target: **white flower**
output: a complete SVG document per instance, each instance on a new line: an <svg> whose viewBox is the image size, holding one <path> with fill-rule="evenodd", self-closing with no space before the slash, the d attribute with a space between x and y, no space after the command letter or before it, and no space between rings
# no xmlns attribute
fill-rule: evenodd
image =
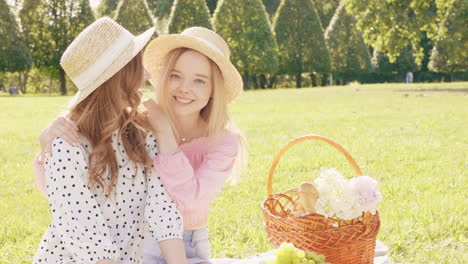
<svg viewBox="0 0 468 264"><path fill-rule="evenodd" d="M347 180L334 168L332 169L321 169L320 176L314 182L319 192L319 198L316 204L316 212L327 217L337 217L344 220L349 220L361 217L363 213L368 211L375 213L377 204L382 198L378 188L377 182L370 177L366 176L362 176Z"/></svg>
<svg viewBox="0 0 468 264"><path fill-rule="evenodd" d="M361 210L365 212L368 211L375 215L377 203L381 201L382 197L378 187L378 183L372 178L368 176L361 176L350 179L350 183L354 192L355 192L358 199Z"/></svg>

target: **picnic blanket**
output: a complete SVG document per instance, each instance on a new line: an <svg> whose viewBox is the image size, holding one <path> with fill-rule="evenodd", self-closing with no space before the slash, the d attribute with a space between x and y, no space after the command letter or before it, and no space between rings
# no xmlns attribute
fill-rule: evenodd
<svg viewBox="0 0 468 264"><path fill-rule="evenodd" d="M212 262L214 264L265 264L265 260L270 258L274 255L274 251L275 250L259 254L246 259L223 258L213 259ZM387 256L388 251L388 247L384 245L381 241L377 240L375 252L374 264L393 264Z"/></svg>

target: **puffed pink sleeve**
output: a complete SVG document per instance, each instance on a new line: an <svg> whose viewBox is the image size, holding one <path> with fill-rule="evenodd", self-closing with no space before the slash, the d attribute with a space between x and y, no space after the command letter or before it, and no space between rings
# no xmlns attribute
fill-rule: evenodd
<svg viewBox="0 0 468 264"><path fill-rule="evenodd" d="M188 159L182 151L171 155L164 155L158 154L154 160L155 166L163 184L170 195L177 205L180 210L191 210L199 208L206 208L221 190L224 184L231 174L239 149L239 135L228 131L215 142L208 152L203 161L197 169L194 169Z"/></svg>
<svg viewBox="0 0 468 264"><path fill-rule="evenodd" d="M44 197L47 197L48 193L47 190L45 174L45 171L43 163L40 159L40 154L38 154L34 157L33 162L33 170L35 182L35 184L37 188Z"/></svg>

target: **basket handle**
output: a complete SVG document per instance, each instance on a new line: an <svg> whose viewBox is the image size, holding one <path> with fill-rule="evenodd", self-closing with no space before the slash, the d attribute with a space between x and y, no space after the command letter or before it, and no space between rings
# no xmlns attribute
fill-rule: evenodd
<svg viewBox="0 0 468 264"><path fill-rule="evenodd" d="M322 141L327 143L336 149L344 155L353 168L357 176L362 176L362 172L357 164L348 152L342 147L338 144L332 140L326 137L321 136L312 134L296 138L288 143L278 152L274 158L272 165L269 171L268 177L267 190L268 196L272 195L272 187L273 175L277 165L280 159L286 151L294 145L300 142L307 140L315 140Z"/></svg>

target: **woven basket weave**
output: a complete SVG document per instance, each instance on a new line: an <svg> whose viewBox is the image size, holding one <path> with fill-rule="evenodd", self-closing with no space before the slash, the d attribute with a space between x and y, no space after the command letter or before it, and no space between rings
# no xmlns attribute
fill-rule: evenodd
<svg viewBox="0 0 468 264"><path fill-rule="evenodd" d="M307 251L311 251L325 255L327 262L334 264L372 264L374 261L374 253L376 242L376 237L380 226L379 213L374 214L366 213L360 218L347 221L331 218L327 218L319 214L312 214L301 217L296 217L292 214L294 210L294 204L299 197L299 189L293 189L276 194L272 194L272 184L274 171L280 159L285 152L294 145L305 140L314 140L326 142L344 155L352 166L358 177L362 175L360 168L349 154L339 145L332 140L328 138L316 135L307 135L293 140L283 147L275 157L269 172L267 188L268 196L262 205L262 209L265 219L265 226L268 238L271 244L276 247L285 242L293 243L298 248Z"/></svg>

